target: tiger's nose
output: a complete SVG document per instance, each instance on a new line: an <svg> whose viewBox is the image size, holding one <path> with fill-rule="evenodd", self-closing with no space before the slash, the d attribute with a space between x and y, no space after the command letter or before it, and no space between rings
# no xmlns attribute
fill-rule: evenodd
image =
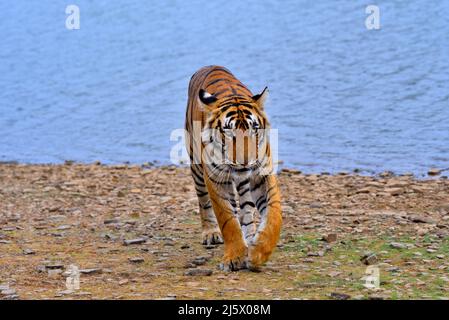
<svg viewBox="0 0 449 320"><path fill-rule="evenodd" d="M236 133L236 139L235 143L236 143L235 153L236 163L246 165L250 163L252 156L254 147L256 147L252 145L252 139L250 139L248 130L237 130Z"/></svg>

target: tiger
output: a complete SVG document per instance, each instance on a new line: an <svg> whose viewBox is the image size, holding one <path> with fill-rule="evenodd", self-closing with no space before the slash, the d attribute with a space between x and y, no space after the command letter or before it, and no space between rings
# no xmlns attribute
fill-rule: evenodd
<svg viewBox="0 0 449 320"><path fill-rule="evenodd" d="M226 271L235 271L243 269L257 270L268 260L279 240L282 222L281 199L277 179L273 169L268 133L270 126L263 107L269 94L267 88L255 95L226 68L221 66L207 66L198 70L190 79L185 123L186 147L190 160L190 169L198 199L202 230L202 245L211 245L224 243L224 253L220 269ZM256 209L260 215L260 222L256 228L255 215Z"/></svg>

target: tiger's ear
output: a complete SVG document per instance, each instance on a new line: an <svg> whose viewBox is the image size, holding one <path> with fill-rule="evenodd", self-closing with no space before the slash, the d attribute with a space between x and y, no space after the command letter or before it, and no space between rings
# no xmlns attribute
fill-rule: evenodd
<svg viewBox="0 0 449 320"><path fill-rule="evenodd" d="M207 92L206 90L200 89L199 92L199 98L202 104L203 109L210 111L212 110L214 105L217 101L218 100L216 96Z"/></svg>
<svg viewBox="0 0 449 320"><path fill-rule="evenodd" d="M258 105L260 109L263 109L264 107L264 105L268 96L269 90L268 92L268 87L265 87L263 91L259 94L254 95L252 98Z"/></svg>

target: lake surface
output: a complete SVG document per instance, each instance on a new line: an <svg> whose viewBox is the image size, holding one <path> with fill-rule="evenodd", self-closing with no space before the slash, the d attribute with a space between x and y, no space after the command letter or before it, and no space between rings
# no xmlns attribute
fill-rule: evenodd
<svg viewBox="0 0 449 320"><path fill-rule="evenodd" d="M178 1L174 0L158 1L74 1L80 8L80 30L66 30L66 1L1 1L0 7L0 160L30 163L59 163L68 159L83 162L101 161L107 163L159 161L168 164L170 149L176 144L169 139L172 130L183 127L188 81L199 67L214 64L226 66L256 93L269 86L270 98L266 108L273 127L279 130L279 157L286 166L298 168L306 172L334 172L358 168L370 173L388 170L424 174L429 167L449 168L449 1L374 1L380 7L380 30L368 30L365 25L367 1Z"/></svg>

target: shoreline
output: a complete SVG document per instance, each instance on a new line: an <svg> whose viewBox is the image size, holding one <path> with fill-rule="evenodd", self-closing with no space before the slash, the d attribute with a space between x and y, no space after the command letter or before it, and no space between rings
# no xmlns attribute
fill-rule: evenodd
<svg viewBox="0 0 449 320"><path fill-rule="evenodd" d="M334 172L325 171L317 172L306 172L297 167L291 166L285 166L281 160L278 165L277 175L290 172L296 174L325 176L356 175L383 178L408 176L418 180L433 179L449 179L449 168L442 168L430 167L426 173L416 174L418 173L408 172L398 173L390 170L376 171L369 169L365 169L355 168L351 170L338 170ZM0 166L6 166L10 165L17 166L69 166L73 165L80 166L100 166L112 168L135 167L139 167L144 169L171 168L188 168L189 164L170 164L161 162L156 160L142 163L132 163L128 162L118 163L104 163L100 161L86 162L80 162L72 160L66 160L59 163L24 163L16 161L0 161Z"/></svg>
<svg viewBox="0 0 449 320"><path fill-rule="evenodd" d="M283 225L281 238L275 253L259 274L246 271L227 273L217 270L223 252L223 246L204 247L200 243L201 227L197 201L189 169L175 166L145 167L138 165L110 165L70 163L63 165L0 164L0 288L0 299L288 299L432 299L449 298L449 180L437 177L422 180L409 176L366 176L355 174L302 174L293 169L282 170L278 176L282 197ZM66 272L71 264L81 269L81 289L75 292L68 292L65 286ZM369 265L380 269L380 288L374 290L365 287L362 279Z"/></svg>

